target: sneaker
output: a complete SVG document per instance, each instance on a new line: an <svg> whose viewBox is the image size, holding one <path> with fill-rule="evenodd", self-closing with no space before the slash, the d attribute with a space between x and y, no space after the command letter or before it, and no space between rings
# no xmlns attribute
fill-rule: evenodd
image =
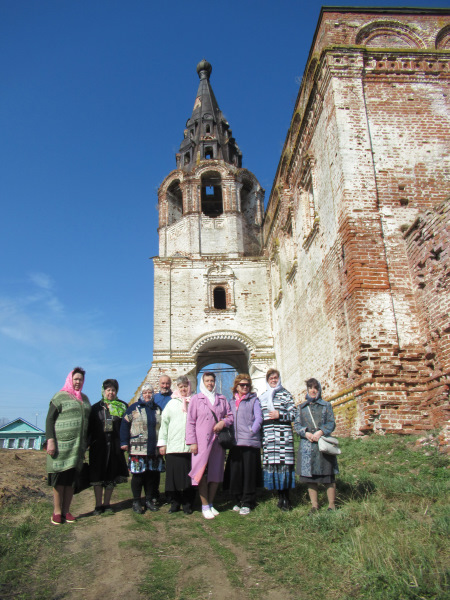
<svg viewBox="0 0 450 600"><path fill-rule="evenodd" d="M233 508L232 510L235 512L240 512L241 508L241 505L240 507L237 503Z"/></svg>
<svg viewBox="0 0 450 600"><path fill-rule="evenodd" d="M103 513L111 514L114 513L114 510L111 505L105 505L101 508L103 509Z"/></svg>
<svg viewBox="0 0 450 600"><path fill-rule="evenodd" d="M55 525L59 525L63 524L62 514L53 514L51 518L51 523Z"/></svg>
<svg viewBox="0 0 450 600"><path fill-rule="evenodd" d="M243 506L245 507L240 508L239 513L241 515L246 515L250 514L251 510L249 507Z"/></svg>
<svg viewBox="0 0 450 600"><path fill-rule="evenodd" d="M96 506L93 512L94 517L95 516L99 516L99 515L103 514L104 511L103 506Z"/></svg>
<svg viewBox="0 0 450 600"><path fill-rule="evenodd" d="M63 517L64 521L68 523L75 523L77 519L69 512L67 512Z"/></svg>
<svg viewBox="0 0 450 600"><path fill-rule="evenodd" d="M214 516L214 517L218 515L219 515L219 511L217 511L211 504L210 506L210 510Z"/></svg>
<svg viewBox="0 0 450 600"><path fill-rule="evenodd" d="M135 500L134 502L133 500L132 508L133 512L135 512L139 514L142 514L143 512L142 506L140 500Z"/></svg>
<svg viewBox="0 0 450 600"><path fill-rule="evenodd" d="M206 509L202 509L202 514L205 519L213 519L215 518L213 513L212 512L209 507Z"/></svg>
<svg viewBox="0 0 450 600"><path fill-rule="evenodd" d="M168 512L170 514L172 514L180 511L180 505L178 504L172 503L170 508Z"/></svg>
<svg viewBox="0 0 450 600"><path fill-rule="evenodd" d="M193 512L193 510L190 505L185 505L184 507L183 505L183 510L184 514L189 515L191 515Z"/></svg>

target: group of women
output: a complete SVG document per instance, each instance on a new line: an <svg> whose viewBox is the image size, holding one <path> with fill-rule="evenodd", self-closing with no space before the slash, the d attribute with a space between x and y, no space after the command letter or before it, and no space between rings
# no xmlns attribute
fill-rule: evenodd
<svg viewBox="0 0 450 600"><path fill-rule="evenodd" d="M144 384L139 400L129 406L117 398L119 386L117 380L109 379L102 384L102 399L91 407L88 398L82 393L85 371L77 366L68 376L64 387L52 398L46 424L48 484L54 487L54 510L51 521L55 524L75 521L70 509L75 482L83 464L85 450L89 447L90 481L94 488L95 500L94 515L111 511L111 495L116 484L125 481L130 471L134 512L158 511L160 473L166 471L165 491L170 503L169 513L181 511L191 515L196 491L198 487L204 519L214 519L219 513L213 503L220 482L235 498L234 511L247 516L256 505L256 491L259 486L278 491L278 507L285 511L292 509L288 491L295 486L295 472L307 486L313 513L318 510L318 483L327 486L328 510L335 510L335 476L338 471L336 457L320 453L317 442L322 435L329 435L336 427L331 403L322 400L320 383L315 379L308 379L306 401L296 408L292 395L282 386L279 370L271 369L266 374L266 391L258 398L248 374L240 374L235 378L230 401L216 391L216 375L212 372L203 373L198 394L192 395L190 382L187 376L177 378L177 388L163 411L154 401L154 390L150 384ZM219 442L220 433L225 427L231 430L233 442L225 464L225 451ZM301 438L296 462L295 457L292 424ZM145 494L145 505L141 501L142 487ZM129 452L127 465L124 452Z"/></svg>

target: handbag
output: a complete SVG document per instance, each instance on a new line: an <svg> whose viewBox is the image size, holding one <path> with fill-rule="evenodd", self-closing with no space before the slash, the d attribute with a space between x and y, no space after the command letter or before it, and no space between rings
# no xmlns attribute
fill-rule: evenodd
<svg viewBox="0 0 450 600"><path fill-rule="evenodd" d="M319 451L325 454L336 455L341 454L341 450L339 447L339 441L336 437L330 436L325 436L323 435L319 438L318 443ZM316 431L318 429L309 406L308 404L308 409Z"/></svg>
<svg viewBox="0 0 450 600"><path fill-rule="evenodd" d="M230 449L235 443L234 437L230 428L225 426L223 428L217 435L218 442L221 447L225 449ZM215 412L210 409L212 413L215 420L216 424L219 422L215 413Z"/></svg>

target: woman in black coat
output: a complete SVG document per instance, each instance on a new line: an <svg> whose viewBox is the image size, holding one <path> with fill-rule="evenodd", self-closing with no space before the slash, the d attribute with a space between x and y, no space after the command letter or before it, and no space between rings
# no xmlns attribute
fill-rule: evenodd
<svg viewBox="0 0 450 600"><path fill-rule="evenodd" d="M120 446L120 427L123 416L127 408L127 404L116 397L119 387L117 380L113 379L106 379L102 387L102 399L92 406L89 423L89 430L88 434L90 445L89 453L90 475L90 483L94 486L95 500L94 514L99 515L105 512L113 512L110 503L114 487L119 483L126 481L128 476L128 470L123 450Z"/></svg>

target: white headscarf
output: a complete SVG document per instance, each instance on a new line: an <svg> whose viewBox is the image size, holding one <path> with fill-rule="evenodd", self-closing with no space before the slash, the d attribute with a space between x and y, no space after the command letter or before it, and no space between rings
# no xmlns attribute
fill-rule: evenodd
<svg viewBox="0 0 450 600"><path fill-rule="evenodd" d="M203 376L202 375L200 382L200 392L208 398L212 405L214 405L215 401L215 396L216 384L215 384L213 389L214 390L210 391L205 387L203 380Z"/></svg>
<svg viewBox="0 0 450 600"><path fill-rule="evenodd" d="M280 376L277 385L273 388L270 386L268 381L266 381L266 391L261 394L260 399L266 401L268 413L274 410L273 400L274 394L282 388L281 375Z"/></svg>

